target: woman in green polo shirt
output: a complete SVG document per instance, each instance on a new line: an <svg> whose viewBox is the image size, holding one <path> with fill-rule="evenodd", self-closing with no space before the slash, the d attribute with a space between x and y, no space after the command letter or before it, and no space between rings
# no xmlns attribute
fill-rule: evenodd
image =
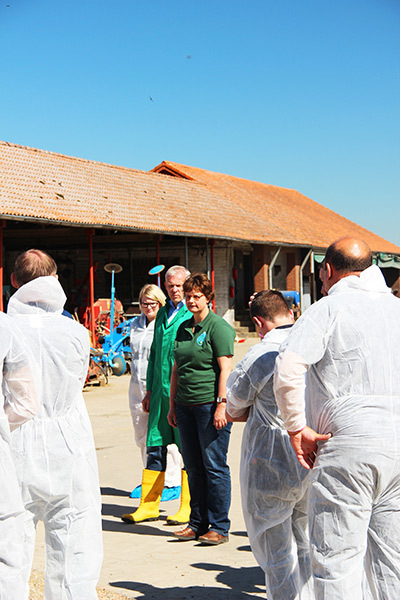
<svg viewBox="0 0 400 600"><path fill-rule="evenodd" d="M231 493L230 471L226 461L231 427L226 418L226 381L231 369L235 332L226 321L209 310L209 304L214 296L211 283L205 274L194 274L185 281L184 288L187 308L192 312L192 317L180 325L175 341L174 352L175 361L171 377L169 423L179 429L182 455L188 476L191 499L191 513L188 526L173 535L182 540L198 539L201 543L215 545L228 541L230 521L228 517Z"/></svg>

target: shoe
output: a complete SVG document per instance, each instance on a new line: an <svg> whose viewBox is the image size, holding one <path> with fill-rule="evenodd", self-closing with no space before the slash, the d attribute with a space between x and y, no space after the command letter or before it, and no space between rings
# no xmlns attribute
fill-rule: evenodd
<svg viewBox="0 0 400 600"><path fill-rule="evenodd" d="M181 494L181 486L176 486L172 487L164 487L161 498L161 502L174 500L179 498ZM130 498L134 499L141 498L141 485L138 485L130 494Z"/></svg>
<svg viewBox="0 0 400 600"><path fill-rule="evenodd" d="M134 488L134 489L130 494L130 498L134 499L141 498L141 484L140 484Z"/></svg>
<svg viewBox="0 0 400 600"><path fill-rule="evenodd" d="M229 536L227 535L225 536L214 531L208 531L207 533L198 537L198 541L202 543L202 544L211 545L217 545L228 542L229 540Z"/></svg>
<svg viewBox="0 0 400 600"><path fill-rule="evenodd" d="M182 530L173 533L173 536L178 539L184 541L196 540L198 536L198 534L188 526Z"/></svg>
<svg viewBox="0 0 400 600"><path fill-rule="evenodd" d="M186 471L182 469L181 474L181 501L179 511L174 515L167 517L167 525L182 525L188 523L190 518L190 494L187 475Z"/></svg>
<svg viewBox="0 0 400 600"><path fill-rule="evenodd" d="M131 523L139 523L145 521L151 521L158 520L159 516L159 505L164 485L165 472L153 471L144 468L142 477L141 496L140 504L137 510L133 513L123 514L121 518L124 522Z"/></svg>
<svg viewBox="0 0 400 600"><path fill-rule="evenodd" d="M172 487L164 487L161 498L161 502L174 500L179 498L181 494L181 486L176 486Z"/></svg>

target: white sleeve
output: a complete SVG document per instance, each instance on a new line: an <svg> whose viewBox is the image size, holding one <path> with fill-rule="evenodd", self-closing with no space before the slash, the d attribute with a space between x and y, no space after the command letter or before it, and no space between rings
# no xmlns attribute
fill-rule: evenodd
<svg viewBox="0 0 400 600"><path fill-rule="evenodd" d="M287 349L277 357L274 376L274 392L277 404L280 410L286 429L293 432L298 431L304 428L306 424L304 395L305 387L305 375L309 367L301 356Z"/></svg>
<svg viewBox="0 0 400 600"><path fill-rule="evenodd" d="M254 353L250 351L230 375L227 384L227 411L230 416L234 418L239 417L245 413L248 407L254 404L255 401L272 376L274 371L275 359L277 355L277 351L269 351L260 353Z"/></svg>
<svg viewBox="0 0 400 600"><path fill-rule="evenodd" d="M329 305L323 301L319 301L319 303L312 305L294 325L286 341L282 344L279 355L276 360L274 379L274 390L276 401L280 410L286 429L293 432L302 429L306 425L305 406L305 376L309 367L317 362L323 357L326 348L327 332L329 328Z"/></svg>
<svg viewBox="0 0 400 600"><path fill-rule="evenodd" d="M39 382L38 377L39 370L35 365L34 359L22 344L21 339L16 332L18 331L13 324L10 347L3 364L3 378L4 410L9 422L11 430L14 430L26 421L34 417L39 410L40 404Z"/></svg>
<svg viewBox="0 0 400 600"><path fill-rule="evenodd" d="M237 418L243 415L247 409L254 401L254 389L251 384L249 376L244 370L239 367L232 371L227 380L227 405L226 409L229 415L233 418Z"/></svg>

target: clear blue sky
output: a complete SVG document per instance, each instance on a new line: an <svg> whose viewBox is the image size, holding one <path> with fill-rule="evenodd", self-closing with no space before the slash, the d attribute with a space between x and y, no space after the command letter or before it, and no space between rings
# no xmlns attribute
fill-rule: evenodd
<svg viewBox="0 0 400 600"><path fill-rule="evenodd" d="M400 62L400 0L172 0L0 0L0 139L75 156L147 170L165 159L297 190L400 246Z"/></svg>

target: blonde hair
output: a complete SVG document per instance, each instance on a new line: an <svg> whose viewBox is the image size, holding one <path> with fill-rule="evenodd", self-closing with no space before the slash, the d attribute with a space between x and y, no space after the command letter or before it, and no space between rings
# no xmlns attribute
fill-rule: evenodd
<svg viewBox="0 0 400 600"><path fill-rule="evenodd" d="M141 305L143 297L146 296L152 300L158 302L162 307L166 301L166 297L162 290L158 286L154 284L146 284L141 288L139 295L139 304L141 309Z"/></svg>

